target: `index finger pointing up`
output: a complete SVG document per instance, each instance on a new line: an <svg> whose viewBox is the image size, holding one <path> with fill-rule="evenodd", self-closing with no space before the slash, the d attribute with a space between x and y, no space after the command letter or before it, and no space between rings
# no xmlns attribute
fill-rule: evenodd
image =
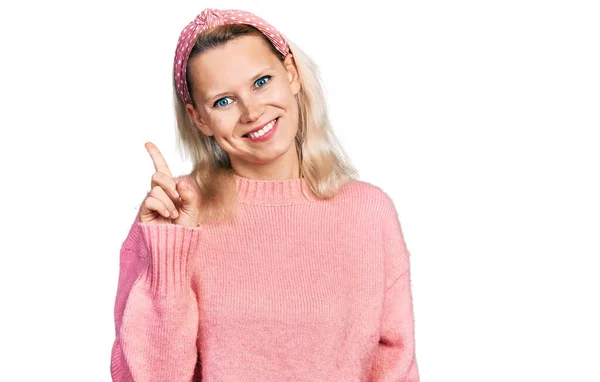
<svg viewBox="0 0 600 382"><path fill-rule="evenodd" d="M158 172L164 173L170 177L173 177L166 162L164 158L158 148L154 144L150 142L146 142L145 147L148 152L152 158L155 169Z"/></svg>

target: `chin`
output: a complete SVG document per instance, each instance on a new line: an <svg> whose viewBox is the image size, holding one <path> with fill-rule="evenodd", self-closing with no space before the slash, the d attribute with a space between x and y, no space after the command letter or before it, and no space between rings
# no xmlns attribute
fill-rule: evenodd
<svg viewBox="0 0 600 382"><path fill-rule="evenodd" d="M259 150L254 152L253 155L248 155L243 158L246 162L263 165L274 162L284 156L292 149L296 153L295 142L293 138L291 141L283 142L271 142L271 144L264 147L264 150Z"/></svg>
<svg viewBox="0 0 600 382"><path fill-rule="evenodd" d="M266 164L271 163L277 160L286 154L288 150L282 149L276 149L272 150L266 150L266 151L250 157L248 161L257 164Z"/></svg>

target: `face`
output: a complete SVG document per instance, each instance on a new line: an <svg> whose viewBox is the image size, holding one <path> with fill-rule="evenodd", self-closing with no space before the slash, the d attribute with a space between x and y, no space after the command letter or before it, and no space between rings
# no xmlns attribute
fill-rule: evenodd
<svg viewBox="0 0 600 382"><path fill-rule="evenodd" d="M298 108L295 96L300 88L297 69L291 53L287 55L283 63L274 55L263 40L256 36L243 36L230 41L220 47L214 48L192 58L188 64L188 72L193 85L193 99L197 105L185 105L188 113L203 134L214 137L222 149L228 152L234 169L258 167L267 165L286 166L297 165L297 157L294 139L298 128ZM258 138L254 133L248 134L260 128L263 130Z"/></svg>

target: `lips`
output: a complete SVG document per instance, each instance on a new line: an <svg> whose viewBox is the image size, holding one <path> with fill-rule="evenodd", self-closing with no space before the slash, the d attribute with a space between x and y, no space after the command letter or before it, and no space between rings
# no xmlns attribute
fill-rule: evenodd
<svg viewBox="0 0 600 382"><path fill-rule="evenodd" d="M243 135L244 138L249 138L249 134L256 132L257 132L263 128L267 125L272 122L276 122L277 121L279 117L278 117L274 119L269 121L262 125L250 131Z"/></svg>

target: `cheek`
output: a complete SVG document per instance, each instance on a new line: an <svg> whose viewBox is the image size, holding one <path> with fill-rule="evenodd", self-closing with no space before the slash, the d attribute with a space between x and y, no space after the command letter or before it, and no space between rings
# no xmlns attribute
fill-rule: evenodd
<svg viewBox="0 0 600 382"><path fill-rule="evenodd" d="M295 99L290 87L288 83L282 83L277 86L273 86L268 93L269 101L273 103L278 104L284 107L289 108L292 104Z"/></svg>
<svg viewBox="0 0 600 382"><path fill-rule="evenodd" d="M269 93L267 103L274 105L279 108L285 110L288 115L291 113L296 115L297 109L297 101L295 97L289 84L288 83L278 84L278 87L273 87Z"/></svg>
<svg viewBox="0 0 600 382"><path fill-rule="evenodd" d="M219 112L218 114L212 115L209 119L209 125L211 129L216 135L223 136L228 136L232 134L236 125L236 112L233 110L229 110L226 112Z"/></svg>

